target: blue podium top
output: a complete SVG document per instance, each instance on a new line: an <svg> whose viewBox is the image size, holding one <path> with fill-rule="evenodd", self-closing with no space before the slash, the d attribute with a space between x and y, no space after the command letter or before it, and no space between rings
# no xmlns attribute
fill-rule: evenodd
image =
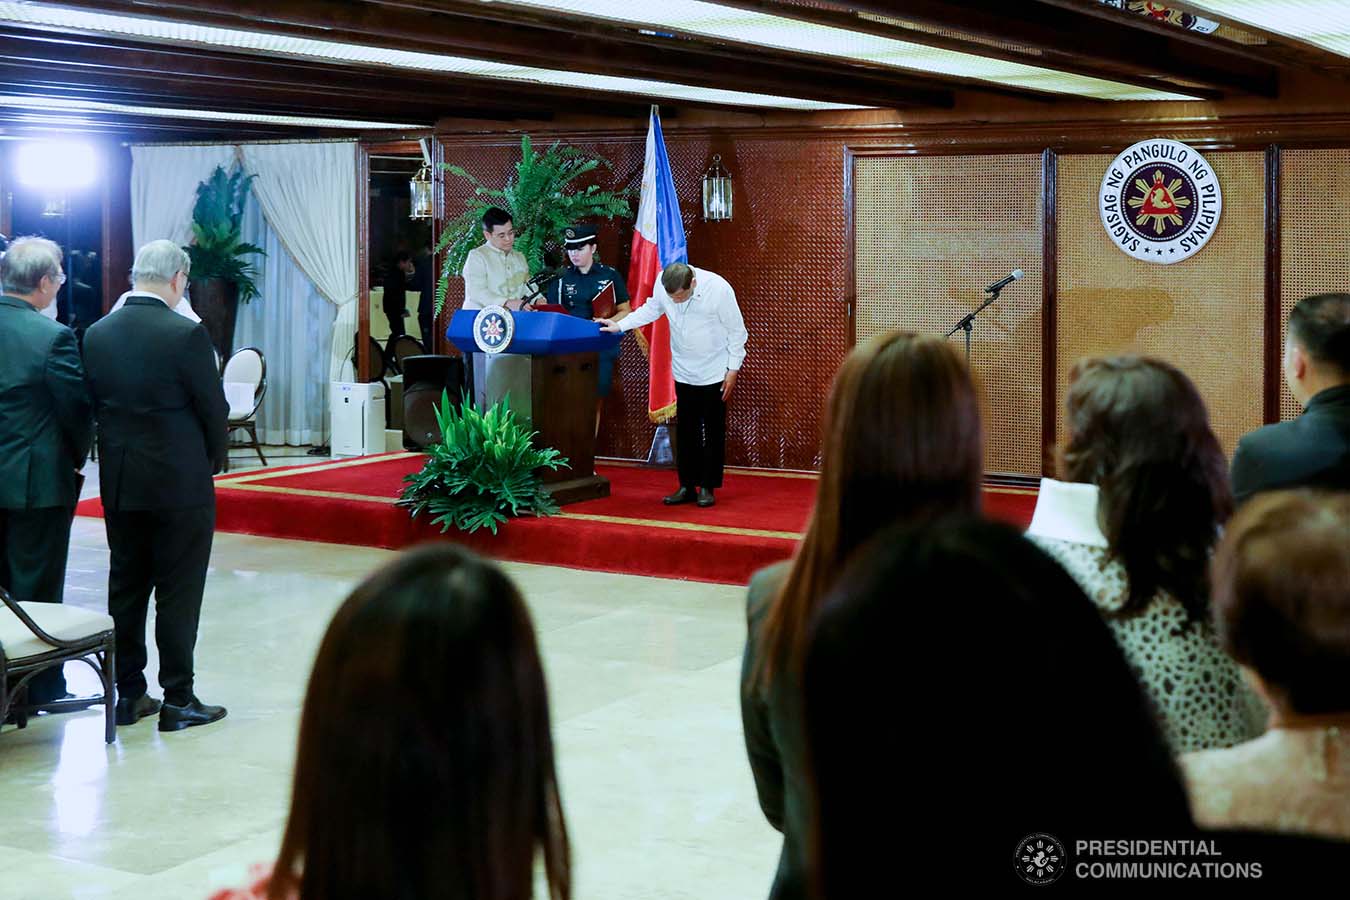
<svg viewBox="0 0 1350 900"><path fill-rule="evenodd" d="M619 344L622 335L601 332L599 325L589 320L554 312L516 312L506 311L505 315L513 321L513 334L502 352L509 354L532 355L557 355L611 350ZM454 346L466 354L480 352L474 338L474 322L480 310L459 310L454 313L447 331L447 337Z"/></svg>

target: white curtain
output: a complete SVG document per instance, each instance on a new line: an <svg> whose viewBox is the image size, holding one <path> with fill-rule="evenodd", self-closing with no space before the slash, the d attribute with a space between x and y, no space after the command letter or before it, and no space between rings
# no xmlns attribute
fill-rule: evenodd
<svg viewBox="0 0 1350 900"><path fill-rule="evenodd" d="M268 222L256 197L251 192L245 204L241 238L265 249L267 256L256 260L260 297L239 306L234 348L257 347L265 357L268 386L257 417L259 439L263 444L300 446L325 443L328 401L329 349L337 308L320 293L310 278L299 267Z"/></svg>
<svg viewBox="0 0 1350 900"><path fill-rule="evenodd" d="M168 239L182 247L192 241L191 223L198 185L209 177L217 166L230 170L235 163L237 152L235 145L179 146L134 145L130 148L132 155L131 186L131 203L133 252L152 240ZM186 317L198 320L188 299L177 308Z"/></svg>
<svg viewBox="0 0 1350 900"><path fill-rule="evenodd" d="M245 144L239 149L246 172L258 175L251 185L270 226L300 268L337 310L328 362L328 381L344 380L343 371L352 353L357 325L357 274L356 145L355 141L276 144Z"/></svg>
<svg viewBox="0 0 1350 900"><path fill-rule="evenodd" d="M230 171L236 158L235 145L187 146L132 145L131 189L132 237L135 250L152 240L167 239L181 245L190 244L192 213L197 185L208 178L217 165Z"/></svg>

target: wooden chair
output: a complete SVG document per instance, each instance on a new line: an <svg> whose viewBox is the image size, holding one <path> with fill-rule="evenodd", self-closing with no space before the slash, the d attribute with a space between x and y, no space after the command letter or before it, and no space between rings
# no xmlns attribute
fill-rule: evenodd
<svg viewBox="0 0 1350 900"><path fill-rule="evenodd" d="M392 370L397 373L398 369L391 363L391 357L374 337L368 337L368 344L371 360L370 375L365 381L369 383L379 383L383 386L385 402L385 427L390 428L391 412L390 406L391 386L384 376ZM353 350L350 359L354 382L360 382L357 356L358 334L354 340Z"/></svg>
<svg viewBox="0 0 1350 900"><path fill-rule="evenodd" d="M268 465L257 438L256 425L256 414L267 387L266 366L265 359L261 351L252 347L242 348L231 355L224 368L223 379L224 383L248 384L253 386L252 406L230 407L227 432L243 429L248 433L250 440L244 447L254 449L263 465ZM228 452L223 470L229 471Z"/></svg>
<svg viewBox="0 0 1350 900"><path fill-rule="evenodd" d="M421 342L412 336L406 334L390 340L387 357L394 371L399 374L403 374L403 360L410 356L425 355L426 351Z"/></svg>
<svg viewBox="0 0 1350 900"><path fill-rule="evenodd" d="M0 726L13 711L19 728L26 727L28 717L35 712L88 708L90 700L61 700L33 706L18 702L27 695L27 685L38 672L76 660L82 661L98 672L102 681L105 712L105 742L112 743L116 737L115 696L115 642L113 621L109 616L66 604L16 601L0 587ZM8 685L11 678L17 679L12 688Z"/></svg>

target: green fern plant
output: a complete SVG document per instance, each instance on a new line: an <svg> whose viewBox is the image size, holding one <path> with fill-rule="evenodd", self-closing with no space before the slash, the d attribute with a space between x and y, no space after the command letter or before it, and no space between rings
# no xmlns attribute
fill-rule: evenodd
<svg viewBox="0 0 1350 900"><path fill-rule="evenodd" d="M428 448L426 462L420 471L407 476L399 504L409 509L412 519L427 513L444 534L452 526L469 533L486 526L496 535L498 526L509 518L529 514L546 517L559 511L536 470L568 467L568 461L552 448L536 448L532 442L537 432L529 431L516 417L505 398L483 413L465 402L460 407L452 406L445 391L435 415L443 438Z"/></svg>
<svg viewBox="0 0 1350 900"><path fill-rule="evenodd" d="M528 134L521 139L521 158L503 189L492 189L459 166L442 164L440 168L469 182L474 189L463 213L443 229L434 252L445 257L435 295L435 314L440 315L450 278L460 276L468 253L484 242L480 218L489 207L498 206L511 212L517 236L516 247L526 258L532 275L544 268L546 246L557 242L565 227L578 222L612 218L630 213L632 190L607 191L594 184L578 190L574 183L600 168L612 169L612 164L604 158L591 156L577 148L555 142L542 152L535 151Z"/></svg>
<svg viewBox="0 0 1350 900"><path fill-rule="evenodd" d="M260 295L256 283L257 271L244 257L256 254L266 256L263 249L241 239L241 226L244 203L251 182L255 176L245 176L240 167L228 175L223 167L217 166L210 177L198 185L192 220L193 243L185 248L191 260L191 278L196 279L220 278L238 285L238 299L245 303Z"/></svg>

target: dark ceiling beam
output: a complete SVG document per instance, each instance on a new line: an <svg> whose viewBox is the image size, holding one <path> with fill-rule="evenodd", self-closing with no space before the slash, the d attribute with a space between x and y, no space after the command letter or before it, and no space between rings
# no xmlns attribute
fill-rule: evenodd
<svg viewBox="0 0 1350 900"><path fill-rule="evenodd" d="M97 70L73 69L58 63L37 63L9 60L0 55L0 88L9 93L32 93L107 102L179 107L187 103L221 111L250 112L296 115L298 110L309 116L388 120L429 126L452 110L460 117L502 121L520 118L540 118L550 116L549 109L522 107L494 107L447 102L434 104L401 93L375 90L346 90L320 85L283 85L225 79L188 78L168 83L160 76L131 71L112 79Z"/></svg>
<svg viewBox="0 0 1350 900"><path fill-rule="evenodd" d="M421 109L419 117L431 122L451 114L469 118L550 118L557 104L504 86L376 70L211 53L151 44L128 44L100 38L60 38L44 34L0 29L0 61L36 72L60 72L73 81L116 87L124 85L157 85L164 96L184 98L234 95L235 102L247 103L256 95L281 96L295 114L306 112L310 104L332 96L353 98L353 112L359 111L363 118L389 118L389 108ZM596 102L603 114L645 116L647 104Z"/></svg>
<svg viewBox="0 0 1350 900"><path fill-rule="evenodd" d="M690 86L728 89L840 103L899 108L952 106L951 90L934 79L887 68L776 51L766 48L641 34L637 29L571 16L543 16L534 11L479 3L399 4L321 0L239 0L227 6L210 0L64 0L58 5L285 34L597 74L671 81Z"/></svg>
<svg viewBox="0 0 1350 900"><path fill-rule="evenodd" d="M373 88L401 92L447 106L437 117L453 116L458 105L538 111L548 119L556 109L577 108L577 89L530 83L516 83L436 73L425 73L374 66L345 65L287 58L255 56L223 49L215 51L189 46L132 41L107 35L86 36L42 28L17 27L0 25L0 41L22 42L10 55L13 59L57 60L79 66L104 69L112 78L134 69L156 73L172 83L178 80L233 78L251 82L304 86L323 85L356 91ZM594 114L628 118L645 118L652 98L629 94L595 92L585 100L585 108ZM687 106L729 109L725 104L682 103ZM369 118L379 118L380 106L371 108Z"/></svg>
<svg viewBox="0 0 1350 900"><path fill-rule="evenodd" d="M316 136L313 128L251 123L217 122L120 114L98 114L39 111L0 107L0 132L11 133L18 129L33 133L38 132L68 134L119 134L139 132L172 132L184 135L197 135L193 139L228 138L232 140L269 137ZM347 137L359 134L357 130L324 129L324 136Z"/></svg>
<svg viewBox="0 0 1350 900"><path fill-rule="evenodd" d="M1192 33L1094 3L1110 16L1070 3L1039 3L995 4L978 0L907 0L902 5L873 2L827 2L824 7L804 7L780 0L717 0L722 4L934 46L1158 89L1171 89L1208 97L1235 92L1273 98L1278 92L1278 70L1270 59L1260 57L1219 39ZM1023 54L952 35L937 35L858 16L859 11L993 41L1039 49L1040 55Z"/></svg>

